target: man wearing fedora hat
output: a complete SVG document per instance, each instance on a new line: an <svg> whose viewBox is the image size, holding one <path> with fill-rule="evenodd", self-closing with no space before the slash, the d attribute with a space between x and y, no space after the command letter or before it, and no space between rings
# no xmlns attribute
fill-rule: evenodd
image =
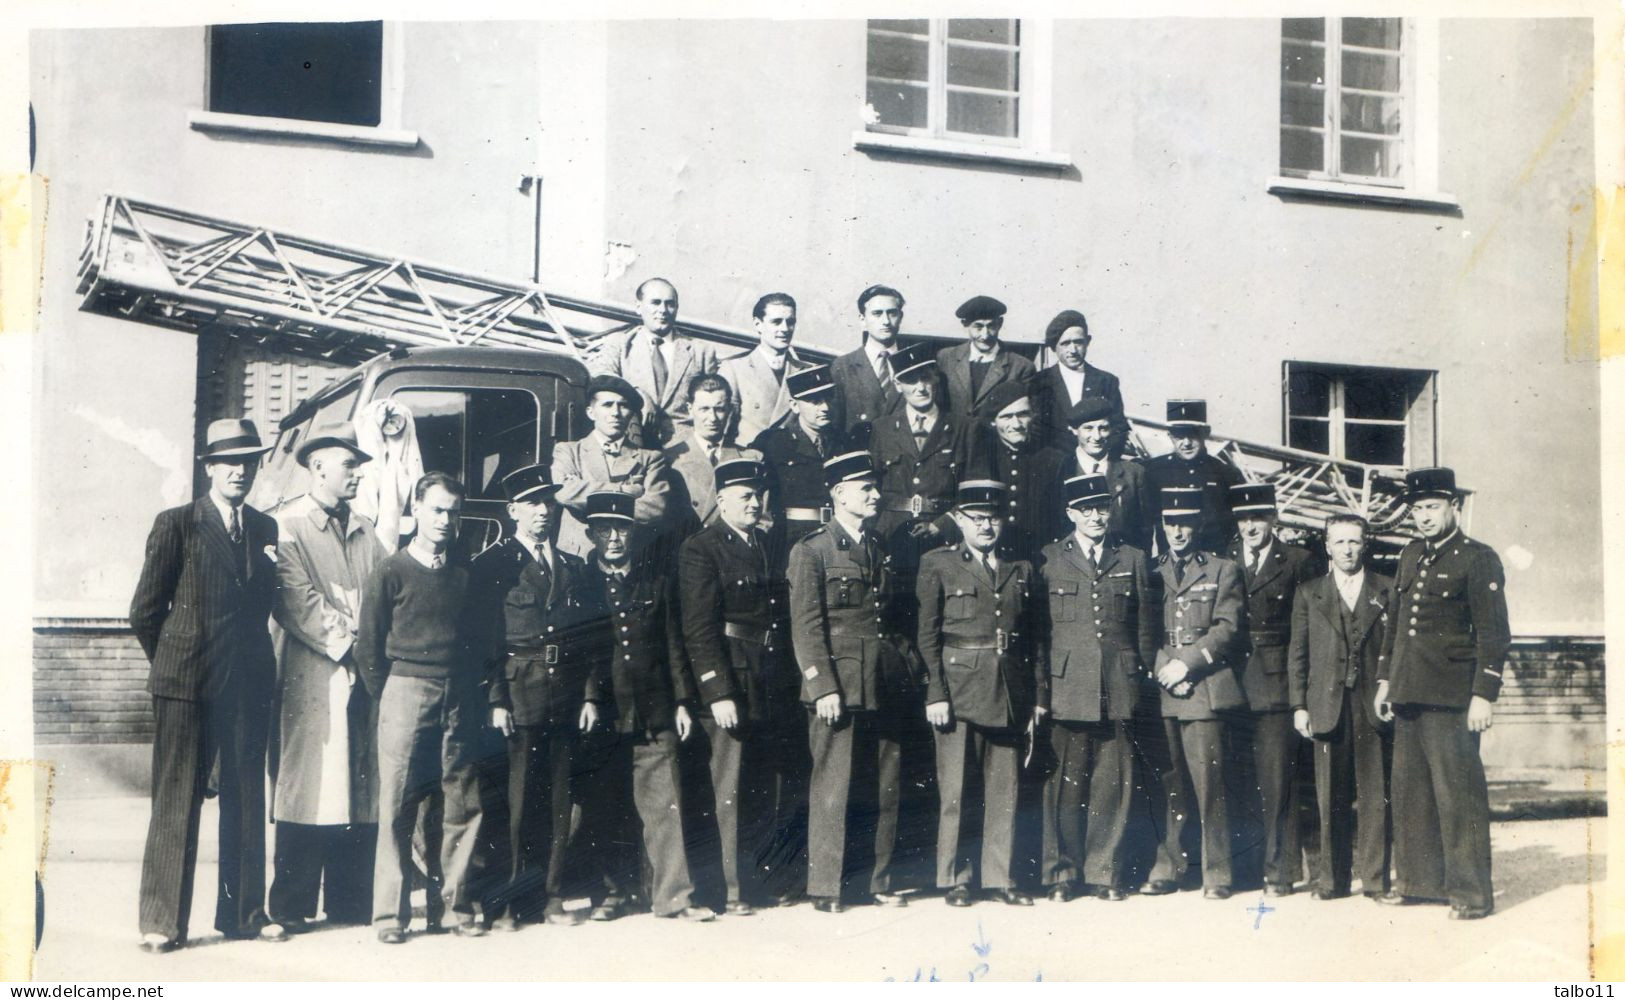
<svg viewBox="0 0 1625 1000"><path fill-rule="evenodd" d="M557 502L566 509L558 533L558 547L580 558L591 552L584 519L587 496L594 492L623 491L635 498L635 513L641 524L661 523L666 514L669 489L663 453L636 445L627 435L644 405L644 397L628 382L616 375L594 375L587 385L587 416L595 428L577 441L556 443L552 453L551 480L558 485Z"/></svg>
<svg viewBox="0 0 1625 1000"><path fill-rule="evenodd" d="M583 642L597 616L587 598L587 573L583 561L555 545L560 516L559 490L546 465L533 465L515 471L502 479L515 532L474 559L469 577L476 647L486 673L491 724L507 741L510 881L493 906L493 929L508 930L544 915L550 924L578 923L574 913L563 908L562 891L574 798L571 787L580 737L596 720L597 708L584 700L593 658Z"/></svg>
<svg viewBox="0 0 1625 1000"><path fill-rule="evenodd" d="M1064 506L1060 494L1067 458L1061 451L1037 443L1036 413L1028 383L1006 381L985 392L975 413L976 425L971 433L970 477L998 480L1007 486L1006 526L1000 538L1001 552L1010 557L1033 560L1044 546L1065 534Z"/></svg>
<svg viewBox="0 0 1625 1000"><path fill-rule="evenodd" d="M1063 476L1101 475L1106 477L1112 498L1111 530L1117 538L1149 555L1153 545L1153 527L1157 520L1156 498L1147 485L1144 467L1137 461L1116 456L1112 449L1115 433L1111 402L1101 397L1086 396L1071 411L1066 420L1072 432L1066 447L1068 460L1063 467Z"/></svg>
<svg viewBox="0 0 1625 1000"><path fill-rule="evenodd" d="M966 342L943 349L937 357L946 382L946 407L968 423L985 406L988 394L1001 386L1026 383L1034 376L1034 367L1028 359L1005 348L998 339L1007 309L1003 303L991 296L977 295L960 305L955 314L968 335Z"/></svg>
<svg viewBox="0 0 1625 1000"><path fill-rule="evenodd" d="M377 823L376 705L359 679L353 651L359 620L360 593L368 576L387 553L369 519L350 508L360 485L360 467L372 458L360 449L352 426L345 424L316 430L299 446L295 457L310 473L310 491L278 512L279 537L276 566L279 587L273 615L286 636L280 651L277 694L279 738L273 760L274 874L267 907L272 918L293 932L315 914L319 891L330 923L369 923Z"/></svg>
<svg viewBox="0 0 1625 1000"><path fill-rule="evenodd" d="M219 793L219 855L215 926L228 937L283 941L287 932L265 915L264 794L267 739L275 681L275 660L267 626L276 590L277 522L245 503L266 448L251 420L225 419L209 424L201 457L210 489L193 503L163 511L155 519L129 615L132 629L152 665L147 686L154 705L152 807L140 882L141 947L156 954L180 946L187 938L201 807L208 791Z"/></svg>
<svg viewBox="0 0 1625 1000"><path fill-rule="evenodd" d="M1197 399L1176 399L1167 402L1167 422L1172 451L1144 462L1146 485L1152 496L1157 497L1168 489L1196 489L1202 493L1202 518L1193 541L1194 549L1213 555L1225 553L1236 534L1236 521L1230 510L1229 488L1244 482L1239 470L1211 455L1205 447L1210 430L1206 401ZM1159 553L1169 552L1167 534L1160 519L1156 525L1156 541Z"/></svg>
<svg viewBox="0 0 1625 1000"><path fill-rule="evenodd" d="M1395 723L1392 789L1396 883L1393 892L1377 899L1386 903L1449 900L1451 919L1480 919L1494 911L1487 786L1479 750L1480 735L1490 727L1506 667L1510 636L1502 563L1491 547L1464 535L1459 524L1460 493L1450 468L1427 468L1407 473L1405 498L1420 537L1402 549L1394 584L1393 610L1379 666L1376 700L1379 717Z"/></svg>
<svg viewBox="0 0 1625 1000"><path fill-rule="evenodd" d="M1056 355L1057 363L1037 374L1033 381L1041 442L1063 450L1072 448L1072 436L1068 431L1070 415L1075 407L1089 399L1104 402L1110 425L1110 455L1120 455L1129 427L1125 414L1119 381L1116 376L1087 362L1086 358L1092 340L1085 316L1079 311L1068 309L1058 312L1045 329L1045 346Z"/></svg>

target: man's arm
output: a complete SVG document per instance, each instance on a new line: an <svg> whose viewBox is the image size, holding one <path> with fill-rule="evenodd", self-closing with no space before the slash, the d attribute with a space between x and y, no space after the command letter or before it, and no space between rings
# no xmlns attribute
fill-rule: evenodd
<svg viewBox="0 0 1625 1000"><path fill-rule="evenodd" d="M724 630L722 581L720 572L704 550L702 535L697 535L682 544L679 555L679 576L682 598L683 638L692 669L695 673L702 701L707 705L737 696L738 688L727 657Z"/></svg>
<svg viewBox="0 0 1625 1000"><path fill-rule="evenodd" d="M1308 681L1310 663L1308 590L1304 587L1299 587L1294 596L1288 652L1288 680L1290 701L1293 709L1306 709Z"/></svg>
<svg viewBox="0 0 1625 1000"><path fill-rule="evenodd" d="M821 559L806 542L800 542L790 550L787 575L793 652L802 674L803 701L814 702L827 695L841 693L826 626L826 610L824 598L824 567Z"/></svg>
<svg viewBox="0 0 1625 1000"><path fill-rule="evenodd" d="M1208 630L1193 646L1181 651L1181 659L1189 669L1192 680L1201 679L1219 668L1244 630L1245 614L1245 593L1239 569L1233 562L1222 560L1218 562L1218 571L1212 616Z"/></svg>
<svg viewBox="0 0 1625 1000"><path fill-rule="evenodd" d="M1155 666L1157 652L1161 645L1163 636L1161 598L1160 588L1153 581L1148 557L1143 554L1135 561L1133 581L1138 599L1136 629L1137 650L1142 670L1150 672Z"/></svg>
<svg viewBox="0 0 1625 1000"><path fill-rule="evenodd" d="M665 639L667 646L667 661L675 700L679 703L695 703L699 698L687 652L683 633L677 576L668 572L662 572L659 577L661 581L662 617L665 628Z"/></svg>
<svg viewBox="0 0 1625 1000"><path fill-rule="evenodd" d="M642 493L634 500L634 518L641 523L658 522L665 514L670 487L666 474L667 467L664 455L660 451L646 450L644 455L645 465L642 483Z"/></svg>
<svg viewBox="0 0 1625 1000"><path fill-rule="evenodd" d="M350 610L336 606L327 599L327 594L317 586L303 546L290 529L281 533L277 549L276 570L278 586L272 614L279 625L299 641L335 662L343 660L352 647L356 623L350 616Z"/></svg>
<svg viewBox="0 0 1625 1000"><path fill-rule="evenodd" d="M162 513L155 519L147 541L142 571L130 605L129 618L132 629L149 661L155 660L162 627L170 611L184 562L184 538L180 517L190 516L190 510L183 508L179 517Z"/></svg>
<svg viewBox="0 0 1625 1000"><path fill-rule="evenodd" d="M1491 702L1496 701L1503 681L1502 674L1510 645L1510 628L1504 589L1505 580L1502 562L1496 553L1486 546L1478 548L1473 560L1468 581L1468 599L1475 639L1475 670L1472 685L1472 694Z"/></svg>
<svg viewBox="0 0 1625 1000"><path fill-rule="evenodd" d="M393 575L388 562L381 562L369 576L363 588L357 635L353 650L363 682L368 692L375 700L380 697L389 673L389 662L386 654L387 640L391 627L395 596Z"/></svg>
<svg viewBox="0 0 1625 1000"><path fill-rule="evenodd" d="M943 591L938 571L929 563L922 563L917 576L916 594L919 606L916 645L927 667L928 675L926 704L949 701L949 695L943 671L941 628L943 617Z"/></svg>
<svg viewBox="0 0 1625 1000"><path fill-rule="evenodd" d="M562 443L554 448L551 472L552 480L560 486L554 496L560 504L584 515L587 495L603 488L607 484L587 479L581 467L580 452L580 441Z"/></svg>
<svg viewBox="0 0 1625 1000"><path fill-rule="evenodd" d="M586 366L590 374L621 375L621 362L629 336L630 331L623 330L610 333L601 338L597 343L596 348L589 351L585 359Z"/></svg>

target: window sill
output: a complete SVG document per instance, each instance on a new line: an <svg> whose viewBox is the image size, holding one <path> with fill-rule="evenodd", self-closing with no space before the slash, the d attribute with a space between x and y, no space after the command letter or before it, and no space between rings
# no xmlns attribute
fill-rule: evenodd
<svg viewBox="0 0 1625 1000"><path fill-rule="evenodd" d="M213 112L202 110L190 110L187 116L188 125L195 130L230 134L267 136L322 140L344 145L377 146L396 148L415 148L419 143L418 134L413 131L385 128Z"/></svg>
<svg viewBox="0 0 1625 1000"><path fill-rule="evenodd" d="M1073 166L1072 159L1066 154L1023 149L1018 147L985 145L941 139L883 133L860 130L852 134L854 149L871 153L884 153L926 159L989 163L1062 171Z"/></svg>
<svg viewBox="0 0 1625 1000"><path fill-rule="evenodd" d="M1440 211L1458 211L1461 204L1453 195L1435 191L1418 191L1390 187L1278 176L1268 179L1267 190L1270 194L1293 198L1399 206Z"/></svg>

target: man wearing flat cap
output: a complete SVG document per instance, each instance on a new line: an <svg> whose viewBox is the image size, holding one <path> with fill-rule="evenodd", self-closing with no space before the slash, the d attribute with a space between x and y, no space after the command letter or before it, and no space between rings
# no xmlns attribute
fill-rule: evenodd
<svg viewBox="0 0 1625 1000"><path fill-rule="evenodd" d="M934 728L940 809L937 842L937 886L947 890L946 903L965 907L975 901L976 878L992 898L1010 905L1032 905L1031 897L1016 888L1013 858L1018 784L1024 741L1036 739L1038 675L1033 645L1032 599L1037 584L1029 562L1002 558L997 553L1006 489L996 481L977 480L958 483L954 511L964 541L926 553L920 563L917 587L918 615L917 645L928 670L926 717ZM980 863L971 857L964 822L980 811ZM981 803L966 802L971 770L980 771Z"/></svg>
<svg viewBox="0 0 1625 1000"><path fill-rule="evenodd" d="M802 892L805 846L805 784L808 767L806 717L799 700L799 678L791 656L785 586L769 551L769 536L760 527L769 470L762 462L741 459L720 463L715 470L718 520L683 543L678 560L684 643L704 710L700 721L708 747L728 914L753 914L753 902L793 902Z"/></svg>
<svg viewBox="0 0 1625 1000"><path fill-rule="evenodd" d="M1072 441L1063 470L1064 476L1099 475L1107 479L1112 499L1111 528L1116 537L1148 554L1152 551L1153 527L1159 515L1155 507L1155 496L1147 486L1144 467L1137 461L1114 456L1112 449L1114 434L1111 406L1108 400L1097 397L1086 397L1072 409L1068 419L1072 432Z"/></svg>
<svg viewBox="0 0 1625 1000"><path fill-rule="evenodd" d="M1086 359L1091 340L1086 319L1082 313L1071 309L1059 312L1045 328L1045 345L1056 354L1057 363L1039 373L1034 380L1035 399L1040 419L1039 431L1041 442L1064 450L1073 447L1068 420L1073 408L1086 399L1098 399L1106 402L1113 432L1110 451L1114 457L1120 454L1129 429L1118 379L1115 375L1089 364Z"/></svg>
<svg viewBox="0 0 1625 1000"><path fill-rule="evenodd" d="M836 424L834 407L835 389L829 366L816 365L793 372L786 377L793 413L791 420L765 430L751 443L751 451L758 454L770 471L771 492L768 498L773 520L771 547L777 558L784 558L796 541L830 520L829 493L824 483L823 462L847 450L848 437ZM775 567L782 571L782 562Z"/></svg>
<svg viewBox="0 0 1625 1000"><path fill-rule="evenodd" d="M955 313L967 333L967 342L944 349L938 356L938 362L946 382L946 407L960 417L968 420L985 404L988 394L998 387L1012 383L1025 384L1034 376L1034 367L1028 359L1003 347L998 339L1007 307L997 299L984 295L977 295L962 304Z"/></svg>
<svg viewBox="0 0 1625 1000"><path fill-rule="evenodd" d="M1006 524L1000 538L1000 553L1012 558L1033 560L1044 546L1064 534L1066 522L1060 492L1067 457L1059 451L1036 443L1036 414L1026 382L1004 382L986 393L975 414L976 425L971 433L970 477L1000 481L1007 487Z"/></svg>
<svg viewBox="0 0 1625 1000"><path fill-rule="evenodd" d="M267 741L275 679L275 661L267 625L278 585L272 556L279 537L275 520L245 504L266 448L251 420L225 419L209 424L201 458L210 489L199 500L158 513L146 544L145 559L129 613L132 629L152 666L147 685L154 707L152 807L139 885L141 948L155 954L174 950L187 940L201 806L208 791L217 792L219 808L219 860L214 926L228 937L286 941L286 931L265 915L264 794Z"/></svg>
<svg viewBox="0 0 1625 1000"><path fill-rule="evenodd" d="M631 439L642 447L659 450L673 438L677 427L688 422L686 387L694 375L717 372L718 360L713 345L678 332L676 323L680 299L672 282L658 276L640 282L635 293L641 321L637 326L607 334L593 344L585 361L591 374L619 377L634 387L640 401L629 421L628 432Z"/></svg>
<svg viewBox="0 0 1625 1000"><path fill-rule="evenodd" d="M903 320L904 298L900 292L886 285L876 284L864 289L857 298L857 308L860 319L862 342L858 348L835 359L831 365L831 376L836 386L835 412L838 427L851 433L861 425L873 424L899 406L899 395L893 379L892 357L901 346L898 339Z"/></svg>
<svg viewBox="0 0 1625 1000"><path fill-rule="evenodd" d="M1206 444L1210 431L1206 401L1197 399L1176 399L1167 402L1167 421L1172 450L1144 462L1146 485L1153 498L1170 489L1197 489L1202 495L1203 518L1192 543L1197 550L1213 555L1225 554L1236 534L1236 521L1230 509L1230 488L1244 482L1240 470L1208 453ZM1169 552L1167 534L1159 520L1155 537L1159 553Z"/></svg>
<svg viewBox="0 0 1625 1000"><path fill-rule="evenodd" d="M564 910L561 896L573 806L572 781L581 733L592 728L598 709L586 700L588 675L594 664L585 640L598 616L589 601L585 563L555 544L561 512L558 485L545 465L534 465L514 471L502 480L515 532L480 554L469 569L475 651L485 671L491 725L507 740L510 876L490 911L497 915L492 928L506 931L543 917L552 924L577 923L575 913Z"/></svg>
<svg viewBox="0 0 1625 1000"><path fill-rule="evenodd" d="M791 550L788 577L793 646L800 671L802 701L807 705L811 768L808 892L821 912L841 912L847 901L843 894L852 820L863 840L872 838L872 862L867 875L862 901L884 906L905 906L905 898L892 891L891 864L897 839L901 789L901 759L912 719L917 725L920 680L907 636L896 632L896 584L880 539L871 531L880 499L872 460L866 451L833 457L824 464L833 514L830 523L809 533ZM858 849L858 858L869 858L869 851Z"/></svg>
<svg viewBox="0 0 1625 1000"><path fill-rule="evenodd" d="M584 520L587 496L594 492L619 491L634 496L636 517L643 524L660 524L666 514L669 489L664 455L658 451L636 446L628 437L629 428L643 406L643 397L625 380L613 375L596 375L589 380L587 391L587 414L595 429L577 441L556 443L552 454L551 481L558 485L557 502L567 509L557 533L559 548L580 558L592 551Z"/></svg>
<svg viewBox="0 0 1625 1000"><path fill-rule="evenodd" d="M329 923L370 923L377 810L376 705L361 682L353 653L359 620L361 591L368 576L387 553L368 518L349 507L359 488L361 466L372 458L359 448L353 428L346 424L314 431L299 447L295 457L310 472L310 492L278 512L277 595L272 614L285 635L280 650L277 699L278 750L273 769L274 874L267 907L271 918L293 932L315 915L320 892Z"/></svg>
<svg viewBox="0 0 1625 1000"><path fill-rule="evenodd" d="M1510 636L1502 562L1490 547L1465 535L1459 523L1461 498L1452 469L1428 468L1407 473L1405 499L1420 537L1402 549L1394 584L1393 608L1378 670L1377 710L1383 720L1393 719L1395 729L1392 789L1396 886L1379 903L1450 902L1450 919L1471 920L1488 916L1494 908L1486 778L1479 752L1480 737L1493 722L1493 709L1506 673Z"/></svg>

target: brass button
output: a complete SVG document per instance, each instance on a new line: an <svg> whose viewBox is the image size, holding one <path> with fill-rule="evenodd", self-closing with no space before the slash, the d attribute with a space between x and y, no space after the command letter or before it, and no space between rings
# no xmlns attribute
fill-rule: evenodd
<svg viewBox="0 0 1625 1000"><path fill-rule="evenodd" d="M1413 637L1417 634L1415 629L1408 630L1408 635Z"/></svg>

